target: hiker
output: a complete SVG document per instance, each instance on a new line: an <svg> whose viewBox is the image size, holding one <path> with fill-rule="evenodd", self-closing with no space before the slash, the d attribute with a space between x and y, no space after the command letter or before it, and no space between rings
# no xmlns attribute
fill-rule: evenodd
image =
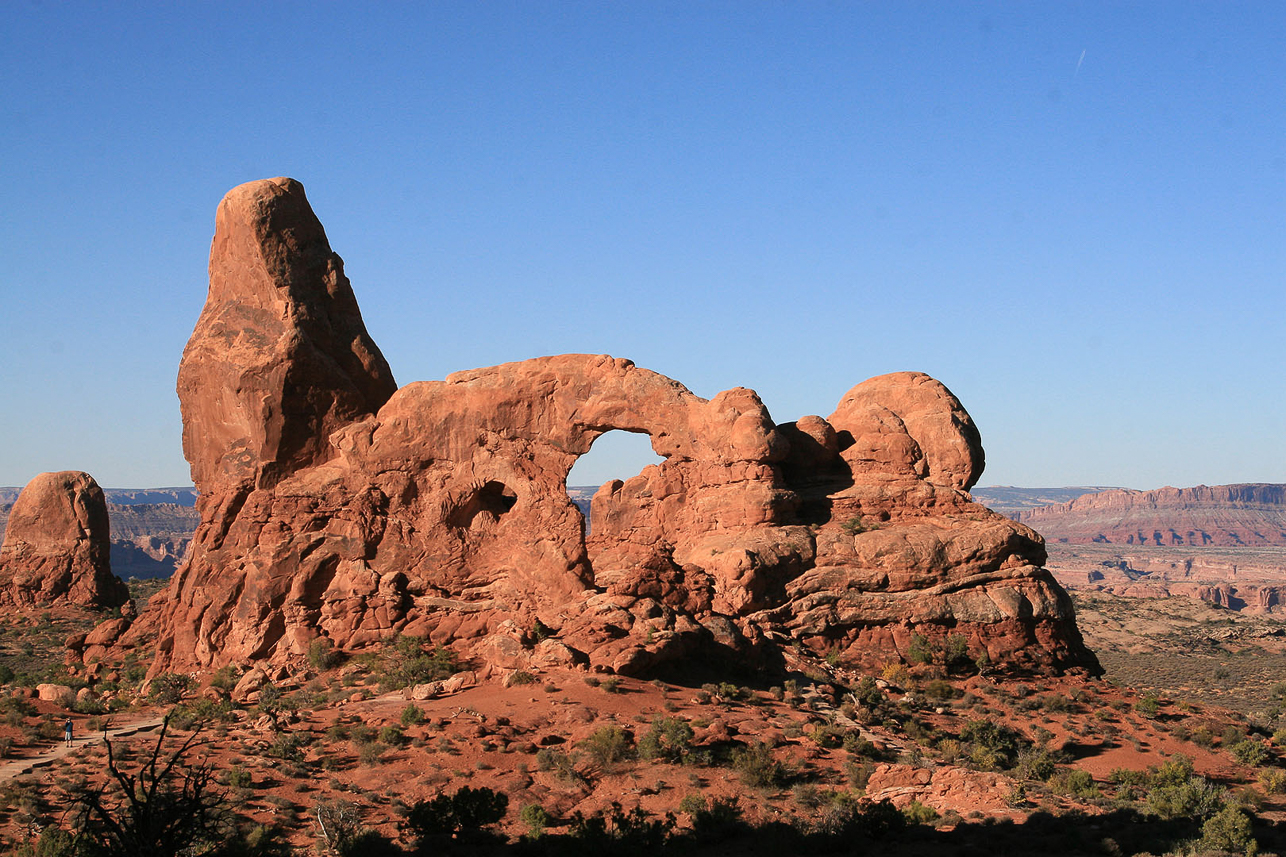
<svg viewBox="0 0 1286 857"><path fill-rule="evenodd" d="M73 745L73 721L69 716L65 722L64 727L65 743L68 747Z"/></svg>

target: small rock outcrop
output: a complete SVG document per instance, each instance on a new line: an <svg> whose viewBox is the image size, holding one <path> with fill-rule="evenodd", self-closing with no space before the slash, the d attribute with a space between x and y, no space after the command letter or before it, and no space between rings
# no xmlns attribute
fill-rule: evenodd
<svg viewBox="0 0 1286 857"><path fill-rule="evenodd" d="M1017 514L1017 519L1043 533L1050 540L1073 544L1102 544L1210 547L1286 546L1286 485L1253 483L1183 488L1166 487L1150 491L1115 489L1088 494L1065 503L1036 508Z"/></svg>
<svg viewBox="0 0 1286 857"><path fill-rule="evenodd" d="M107 508L103 491L89 474L76 471L40 473L26 485L11 508L0 553L0 598L17 605L51 604L62 601L88 607L113 607L128 599L128 589L110 570L110 537Z"/></svg>
<svg viewBox="0 0 1286 857"><path fill-rule="evenodd" d="M423 635L497 670L551 663L632 674L719 653L771 667L793 643L852 662L879 665L905 654L915 638L963 637L972 655L1023 670L1098 669L1078 634L1069 598L1044 568L1044 543L1033 531L974 503L966 492L984 468L979 433L963 407L943 385L921 373L889 374L854 386L829 418L811 416L778 426L753 390L734 388L706 401L672 379L605 355L560 355L464 372L396 389L386 363L366 332L351 290L297 181L274 179L236 187L219 206L207 304L184 354L178 385L184 419L184 447L200 497L201 520L188 555L161 604L130 627L123 644L155 643L154 672L251 661L300 662L317 637L351 651L403 634ZM663 462L601 487L591 502L592 533L565 489L568 472L600 435L613 429L646 434Z"/></svg>

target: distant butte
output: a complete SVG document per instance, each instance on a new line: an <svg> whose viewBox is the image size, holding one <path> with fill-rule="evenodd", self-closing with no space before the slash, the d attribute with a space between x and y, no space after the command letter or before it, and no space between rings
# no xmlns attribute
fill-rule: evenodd
<svg viewBox="0 0 1286 857"><path fill-rule="evenodd" d="M0 600L19 606L47 605L62 602L88 607L115 607L125 602L129 594L123 583L111 572L108 515L103 491L89 474L76 471L38 473L20 493L9 513L0 554Z"/></svg>
<svg viewBox="0 0 1286 857"><path fill-rule="evenodd" d="M352 289L298 181L279 177L236 187L218 207L207 302L185 351L178 376L186 453L198 491L201 520L189 554L166 593L130 629L123 644L155 646L153 673L254 661L301 669L310 644L322 637L341 650L359 650L404 634L423 635L469 658L484 671L563 665L636 675L719 658L773 670L797 647L874 668L907 655L917 634L939 646L951 634L976 658L1021 671L1099 670L1078 633L1069 597L1045 569L1044 543L1035 532L972 501L967 492L984 469L979 433L962 405L943 385L923 373L904 372L873 378L849 390L833 413L777 425L753 390L738 387L703 400L676 381L611 356L570 354L477 369L400 387L363 324ZM610 429L647 434L662 463L600 488L591 501L592 537L564 485L573 462Z"/></svg>
<svg viewBox="0 0 1286 857"><path fill-rule="evenodd" d="M1041 532L1048 540L1071 544L1110 544L1127 545L1239 547L1286 546L1286 484L1234 484L1185 488L1167 487L1151 491L1116 489L1089 494L1064 503L1040 507L1018 513L1016 519Z"/></svg>

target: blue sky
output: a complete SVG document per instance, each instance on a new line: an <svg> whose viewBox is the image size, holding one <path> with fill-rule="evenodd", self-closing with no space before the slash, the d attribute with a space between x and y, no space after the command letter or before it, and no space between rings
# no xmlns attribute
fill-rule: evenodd
<svg viewBox="0 0 1286 857"><path fill-rule="evenodd" d="M231 3L12 3L0 32L0 207L0 308L6 343L0 386L0 485L21 485L40 470L84 469L112 488L186 484L174 383L179 357L203 304L215 205L228 188L252 179L286 174L302 181L355 287L368 327L403 385L461 369L563 352L612 353L676 378L706 398L735 385L757 389L778 422L831 410L850 386L880 373L914 368L938 377L960 397L981 429L989 463L981 484L1134 486L1286 480L1286 379L1281 356L1286 315L1286 12L1276 3ZM625 450L573 482L632 476L643 460Z"/></svg>

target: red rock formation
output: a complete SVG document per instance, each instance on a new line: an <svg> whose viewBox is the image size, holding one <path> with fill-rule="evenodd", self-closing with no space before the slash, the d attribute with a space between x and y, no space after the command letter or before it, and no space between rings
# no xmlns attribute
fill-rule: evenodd
<svg viewBox="0 0 1286 857"><path fill-rule="evenodd" d="M1146 492L1116 489L1083 496L1069 502L1021 512L1017 519L1043 533L1049 539L1072 544L1107 543L1170 546L1211 546L1216 547L1286 545L1286 485L1262 484L1238 484L1187 488L1168 487Z"/></svg>
<svg viewBox="0 0 1286 857"><path fill-rule="evenodd" d="M754 652L767 659L789 638L874 665L898 657L916 633L938 638L954 632L996 661L1029 668L1097 667L1079 639L1068 598L1041 566L1044 554L1038 535L972 502L965 492L982 470L982 452L972 420L944 386L920 373L875 378L851 390L829 421L815 416L777 427L754 391L737 388L706 401L672 380L611 356L562 355L464 372L392 391L392 379L363 326L346 282L296 182L279 179L239 186L221 203L212 253L210 296L179 369L185 444L203 515L189 555L158 614L144 616L125 637L127 644L157 637L155 670L214 666L237 660L299 660L318 635L344 650L365 647L400 633L424 634L496 668L558 662L633 673L698 652ZM592 500L592 537L586 542L581 515L566 494L566 474L599 435L615 429L648 434L663 463L602 487Z"/></svg>
<svg viewBox="0 0 1286 857"><path fill-rule="evenodd" d="M0 598L19 605L48 604L61 601L92 607L116 606L128 599L128 590L111 572L109 563L110 537L106 503L102 490L89 474L72 471L39 474L26 485L11 509L0 554Z"/></svg>

